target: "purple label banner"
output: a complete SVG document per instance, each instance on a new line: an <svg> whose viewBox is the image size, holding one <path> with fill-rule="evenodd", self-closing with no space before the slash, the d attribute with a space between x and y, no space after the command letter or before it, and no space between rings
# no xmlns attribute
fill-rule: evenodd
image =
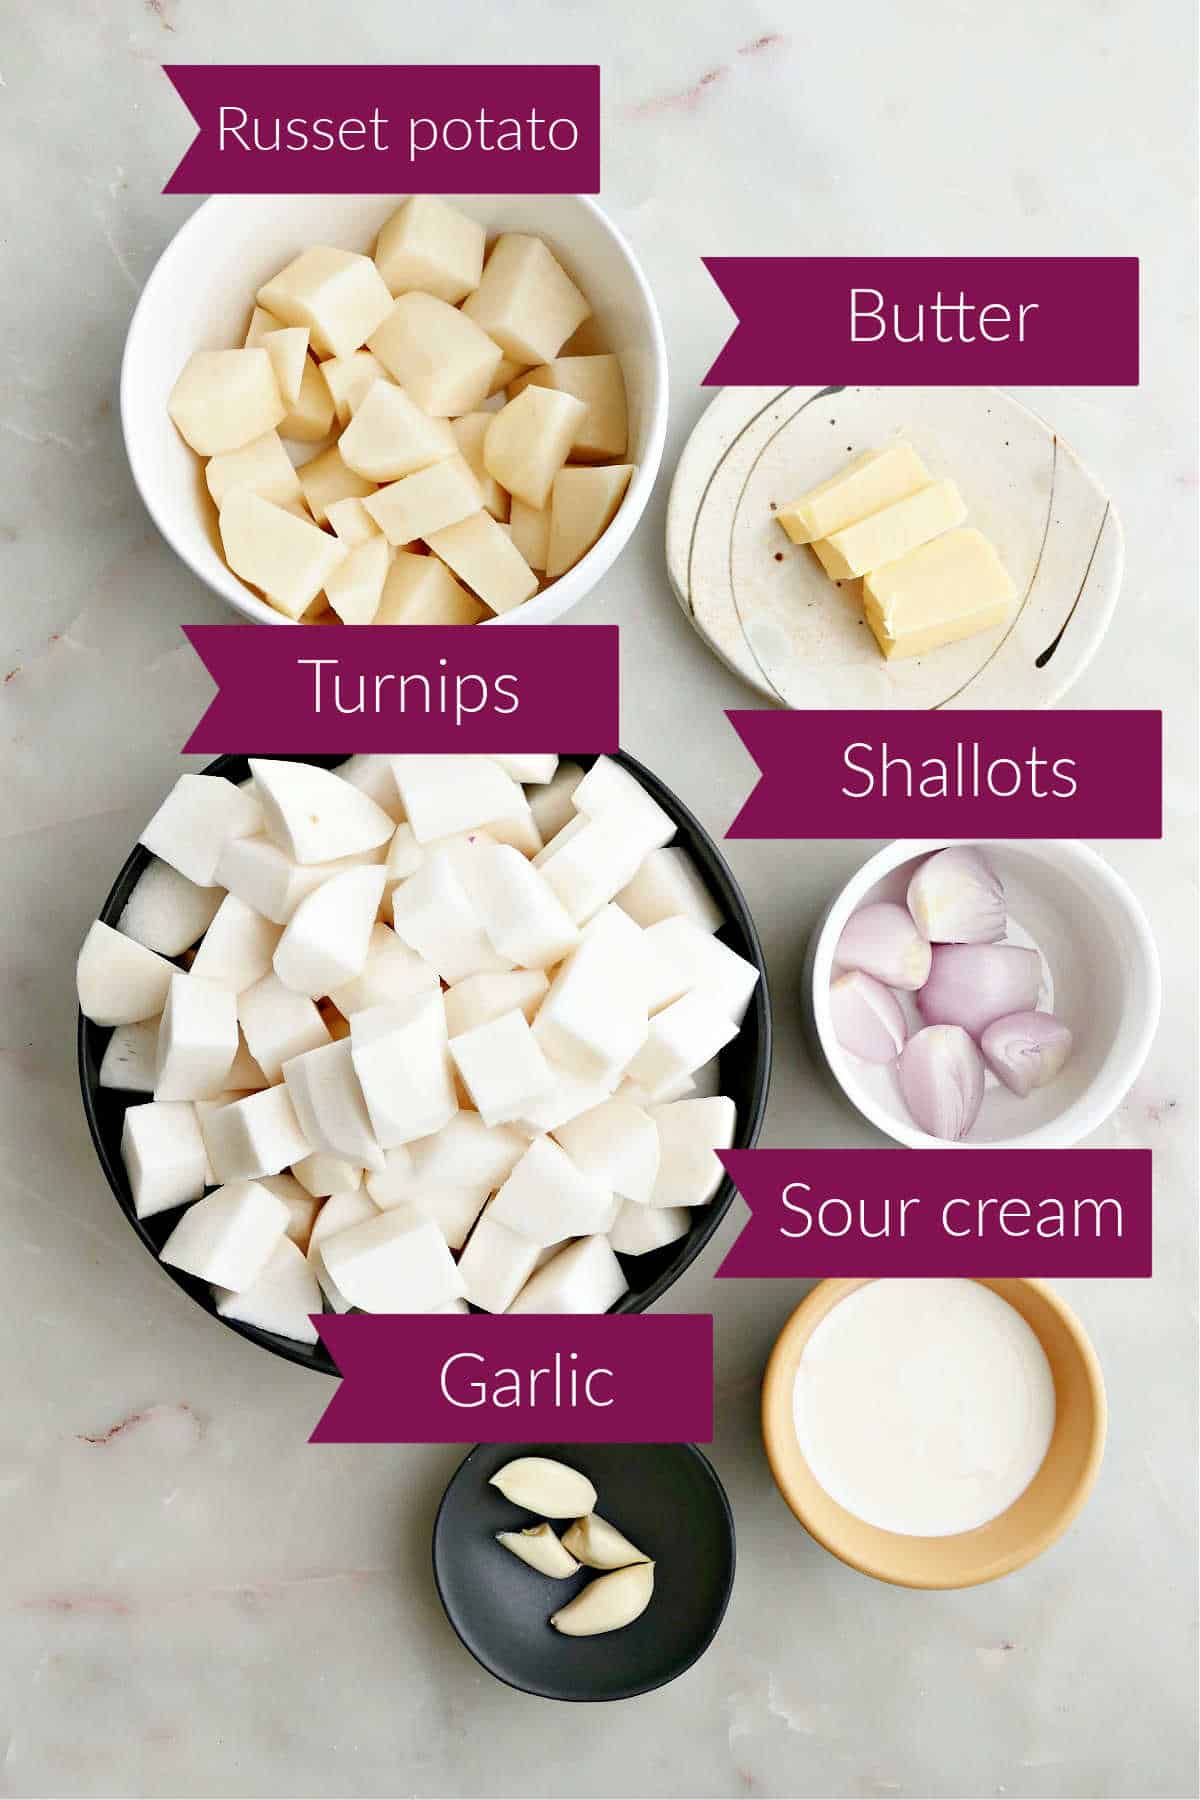
<svg viewBox="0 0 1200 1800"><path fill-rule="evenodd" d="M1004 385L1137 385L1139 377L1139 259L1130 257L708 257L704 263L737 317L737 326L705 378L705 385L857 384Z"/></svg>
<svg viewBox="0 0 1200 1800"><path fill-rule="evenodd" d="M254 747L255 753L295 754L383 751L502 752L569 743L582 752L613 752L619 742L619 635L617 626L528 626L519 630L483 631L451 626L366 626L339 632L316 626L258 630L232 625L183 628L219 689L186 745L184 751L218 753Z"/></svg>
<svg viewBox="0 0 1200 1800"><path fill-rule="evenodd" d="M1157 711L796 711L732 710L727 715L761 770L760 780L726 834L731 838L852 838L928 836L1154 839L1162 836L1162 714Z"/></svg>
<svg viewBox="0 0 1200 1800"><path fill-rule="evenodd" d="M902 1150L773 1149L720 1152L722 1161L749 1205L752 1216L717 1272L717 1278L828 1277L1148 1277L1152 1274L1151 1159L1150 1150Z"/></svg>
<svg viewBox="0 0 1200 1800"><path fill-rule="evenodd" d="M504 1443L528 1439L569 1442L711 1442L713 1434L713 1322L710 1315L491 1316L316 1314L313 1322L338 1365L343 1380L309 1440L318 1443L375 1442Z"/></svg>
<svg viewBox="0 0 1200 1800"><path fill-rule="evenodd" d="M164 190L168 193L532 193L599 192L600 182L599 65L263 65L166 65L165 71L200 129Z"/></svg>

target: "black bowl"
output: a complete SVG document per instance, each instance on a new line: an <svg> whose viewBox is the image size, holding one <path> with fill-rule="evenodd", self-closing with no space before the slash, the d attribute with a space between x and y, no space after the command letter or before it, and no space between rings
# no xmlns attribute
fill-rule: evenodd
<svg viewBox="0 0 1200 1800"><path fill-rule="evenodd" d="M718 848L693 814L643 765L621 752L613 758L627 768L677 823L676 842L688 848L727 922L719 934L721 940L758 967L761 976L741 1029L719 1056L720 1091L735 1101L738 1123L735 1148L750 1148L756 1142L766 1104L771 1058L771 1021L762 948L746 903ZM78 1017L78 1058L84 1109L101 1166L124 1215L155 1259L179 1216L175 1209L138 1220L120 1151L123 1118L127 1107L148 1098L99 1087L99 1069L110 1031ZM710 1205L699 1209L687 1237L639 1258L621 1258L631 1288L611 1310L620 1313L645 1311L682 1274L712 1237L732 1199L734 1184L725 1176ZM298 1364L335 1376L338 1368L323 1344L308 1346L250 1325L223 1319L221 1323L246 1338ZM115 927L134 886L151 860L151 854L138 844L127 858L98 916ZM208 1284L160 1263L168 1276L209 1313L218 1318ZM203 771L239 782L249 774L247 756L222 756ZM297 759L335 769L344 757L314 756ZM585 755L572 759L588 766L596 758Z"/></svg>
<svg viewBox="0 0 1200 1800"><path fill-rule="evenodd" d="M434 1577L447 1617L466 1648L492 1675L525 1692L557 1700L600 1701L628 1698L665 1685L689 1668L711 1644L727 1608L735 1571L735 1531L726 1491L706 1457L691 1444L597 1444L593 1445L483 1445L471 1450L448 1485L436 1518L433 1537ZM584 1472L598 1489L596 1510L656 1562L654 1595L642 1617L618 1631L589 1638L566 1638L549 1626L550 1615L575 1595L597 1572L584 1570L565 1580L551 1579L530 1568L493 1539L496 1532L536 1523L488 1483L509 1460L528 1455L550 1456ZM567 1521L552 1522L561 1533Z"/></svg>

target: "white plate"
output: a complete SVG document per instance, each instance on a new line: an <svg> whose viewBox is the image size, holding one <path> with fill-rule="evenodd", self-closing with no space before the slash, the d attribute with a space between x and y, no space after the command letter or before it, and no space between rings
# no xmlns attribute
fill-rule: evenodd
<svg viewBox="0 0 1200 1800"><path fill-rule="evenodd" d="M1057 701L1080 675L1104 635L1117 599L1123 564L1123 533L1109 498L1073 452L1046 423L1001 390L986 388L787 388L726 388L713 400L690 437L677 468L668 508L667 555L670 578L686 615L716 653L767 698L793 708L1045 707ZM885 662L861 613L861 582L833 583L807 548L790 545L771 512L838 471L851 455L902 438L913 444L935 478L950 477L960 486L971 523L993 541L1017 588L1017 601L1002 627L921 657Z"/></svg>

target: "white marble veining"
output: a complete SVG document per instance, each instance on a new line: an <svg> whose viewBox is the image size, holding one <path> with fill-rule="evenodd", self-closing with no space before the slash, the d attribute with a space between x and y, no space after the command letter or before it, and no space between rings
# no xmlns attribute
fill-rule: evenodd
<svg viewBox="0 0 1200 1800"><path fill-rule="evenodd" d="M1191 7L1182 0L1077 0L826 7L769 0L412 6L228 0L10 0L0 41L0 116L5 174L0 643L1 867L0 1198L5 1286L0 1427L0 1793L16 1795L708 1796L1174 1796L1194 1793L1195 956L1195 664ZM1167 1013L1146 1074L1098 1144L1150 1144L1157 1160L1156 1275L1152 1284L1068 1284L1104 1360L1113 1417L1097 1495L1067 1540L1033 1566L989 1588L942 1596L895 1591L847 1571L804 1536L775 1493L758 1443L756 1390L766 1352L797 1292L711 1284L715 1251L671 1292L673 1307L715 1310L720 1373L715 1459L736 1509L741 1557L731 1612L711 1653L668 1690L614 1707L565 1709L509 1692L476 1668L443 1621L429 1575L429 1529L454 1448L307 1448L327 1385L221 1332L152 1268L104 1189L83 1125L73 1065L73 953L127 846L178 769L178 749L209 690L178 626L228 617L161 544L130 487L114 413L116 368L131 304L157 253L194 202L159 195L191 132L160 61L444 60L603 60L606 203L639 250L664 312L675 389L664 479L629 551L578 618L623 626L624 738L720 833L747 792L752 768L721 714L749 696L692 635L668 590L661 551L667 474L706 397L697 386L728 328L726 308L698 262L704 252L1138 253L1143 259L1143 387L1029 393L1115 494L1128 533L1127 581L1112 632L1072 699L1081 706L1163 705L1167 715L1166 841L1106 850L1146 900L1167 965ZM800 1041L795 1001L805 929L869 845L733 843L728 852L764 933L773 980L779 1047L765 1142L864 1143L869 1137L815 1078Z"/></svg>

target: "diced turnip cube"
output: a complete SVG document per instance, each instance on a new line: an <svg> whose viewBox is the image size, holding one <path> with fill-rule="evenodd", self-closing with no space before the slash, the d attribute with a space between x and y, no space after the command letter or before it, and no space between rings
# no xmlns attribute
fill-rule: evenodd
<svg viewBox="0 0 1200 1800"><path fill-rule="evenodd" d="M379 1215L379 1211L364 1190L337 1192L322 1205L313 1227L306 1256L310 1267L331 1309L339 1314L350 1310L350 1302L342 1295L326 1269L321 1248L324 1239Z"/></svg>
<svg viewBox="0 0 1200 1800"><path fill-rule="evenodd" d="M725 1172L714 1151L731 1148L736 1130L736 1110L733 1101L721 1095L709 1098L687 1099L649 1109L660 1136L660 1166L649 1204L654 1207L693 1207L706 1205L717 1191Z"/></svg>
<svg viewBox="0 0 1200 1800"><path fill-rule="evenodd" d="M400 1207L322 1240L321 1252L331 1279L351 1305L373 1313L426 1312L464 1294L463 1284L445 1239L435 1223L411 1207Z"/></svg>
<svg viewBox="0 0 1200 1800"><path fill-rule="evenodd" d="M89 929L77 958L77 990L80 1009L86 1018L99 1025L122 1025L153 1018L163 1011L172 978L179 972L171 962L97 919Z"/></svg>
<svg viewBox="0 0 1200 1800"><path fill-rule="evenodd" d="M698 1084L692 1075L681 1075L678 1079L654 1091L641 1082L626 1077L620 1081L615 1091L617 1097L647 1109L698 1094Z"/></svg>
<svg viewBox="0 0 1200 1800"><path fill-rule="evenodd" d="M656 1097L670 1084L701 1066L737 1035L737 1026L701 991L691 991L650 1017L648 1035L643 1045L627 1064L629 1078L641 1083Z"/></svg>
<svg viewBox="0 0 1200 1800"><path fill-rule="evenodd" d="M245 488L280 506L292 505L302 498L301 483L277 431L271 429L239 449L211 457L205 466L205 478L211 496L218 509L236 488Z"/></svg>
<svg viewBox="0 0 1200 1800"><path fill-rule="evenodd" d="M371 798L332 773L311 764L282 760L251 759L250 766L261 803L266 833L279 848L301 865L324 863L365 852L390 842L395 822Z"/></svg>
<svg viewBox="0 0 1200 1800"><path fill-rule="evenodd" d="M231 892L223 900L196 954L191 971L192 975L217 984L239 994L262 979L269 970L280 939L280 927L257 912Z"/></svg>
<svg viewBox="0 0 1200 1800"><path fill-rule="evenodd" d="M512 391L514 395L530 384L556 389L572 395L585 404L585 415L576 433L570 453L572 461L588 463L620 460L626 454L628 439L625 385L618 357L610 354L558 357L533 369L513 382Z"/></svg>
<svg viewBox="0 0 1200 1800"><path fill-rule="evenodd" d="M276 1086L220 1107L201 1118L201 1129L214 1179L221 1183L276 1175L306 1155L308 1147L285 1086Z"/></svg>
<svg viewBox="0 0 1200 1800"><path fill-rule="evenodd" d="M486 604L495 613L504 613L520 605L537 591L538 580L504 529L487 512L480 510L442 529L425 534L429 546Z"/></svg>
<svg viewBox="0 0 1200 1800"><path fill-rule="evenodd" d="M382 754L356 754L338 766L334 772L339 780L346 782L369 797L398 825L404 818L403 808L396 785L390 756Z"/></svg>
<svg viewBox="0 0 1200 1800"><path fill-rule="evenodd" d="M525 969L546 969L560 962L579 942L579 930L545 876L535 868L517 851L506 844L482 845L478 853L478 872L471 884L488 936L497 950Z"/></svg>
<svg viewBox="0 0 1200 1800"><path fill-rule="evenodd" d="M661 985L651 1001L651 1012L686 993L698 991L735 1024L741 1024L760 976L756 966L719 941L710 931L688 917L676 916L661 920L646 931L646 941L657 968L663 972Z"/></svg>
<svg viewBox="0 0 1200 1800"><path fill-rule="evenodd" d="M495 1220L490 1205L477 1220L458 1265L467 1300L484 1311L495 1314L505 1312L534 1271L539 1253L537 1244Z"/></svg>
<svg viewBox="0 0 1200 1800"><path fill-rule="evenodd" d="M538 786L528 797L536 825L547 845L577 815L573 803L573 794L583 777L584 772L579 764L569 760L560 762L550 781L543 786Z"/></svg>
<svg viewBox="0 0 1200 1800"><path fill-rule="evenodd" d="M471 976L449 988L444 996L448 1032L451 1037L456 1037L499 1018L516 1007L530 1024L549 987L548 979L542 970L518 968L504 973L484 973Z"/></svg>
<svg viewBox="0 0 1200 1800"><path fill-rule="evenodd" d="M375 492L377 484L351 470L342 459L339 446L335 444L300 466L296 473L304 498L317 525L328 522L330 506L345 499L361 499Z"/></svg>
<svg viewBox="0 0 1200 1800"><path fill-rule="evenodd" d="M191 1104L152 1102L127 1108L122 1125L121 1154L129 1180L137 1218L142 1219L198 1199L204 1190L207 1167L206 1153L196 1114Z"/></svg>
<svg viewBox="0 0 1200 1800"><path fill-rule="evenodd" d="M552 1061L553 1084L544 1097L535 1102L516 1123L531 1136L555 1131L570 1120L593 1109L610 1097L617 1078L615 1072L607 1072L602 1078L582 1078Z"/></svg>
<svg viewBox="0 0 1200 1800"><path fill-rule="evenodd" d="M654 1121L644 1109L616 1096L557 1128L556 1139L582 1173L625 1199L646 1205L654 1188L660 1156L658 1132Z"/></svg>
<svg viewBox="0 0 1200 1800"><path fill-rule="evenodd" d="M192 975L176 972L172 978L160 1025L157 1046L155 1096L159 1102L205 1099L222 1091L238 1048L236 997L232 991Z"/></svg>
<svg viewBox="0 0 1200 1800"><path fill-rule="evenodd" d="M155 1019L120 1025L114 1028L106 1046L99 1070L98 1083L101 1088L153 1094L156 1076L157 1041L159 1020Z"/></svg>
<svg viewBox="0 0 1200 1800"><path fill-rule="evenodd" d="M184 1213L162 1247L159 1258L170 1265L236 1293L245 1290L259 1277L285 1234L289 1218L285 1203L256 1181L244 1181L222 1187L198 1201Z"/></svg>
<svg viewBox="0 0 1200 1800"><path fill-rule="evenodd" d="M393 300L373 261L369 257L326 246L314 246L304 251L258 290L257 302L285 324L308 327L314 350L320 355L347 356L359 348L390 312Z"/></svg>
<svg viewBox="0 0 1200 1800"><path fill-rule="evenodd" d="M320 1288L300 1247L285 1235L257 1278L240 1293L217 1287L216 1308L219 1316L303 1343L314 1344L318 1341L316 1330L309 1315L323 1311Z"/></svg>
<svg viewBox="0 0 1200 1800"><path fill-rule="evenodd" d="M118 929L125 935L166 957L179 956L199 939L211 922L223 898L223 893L219 886L200 887L163 861L154 858L139 878L119 918Z"/></svg>
<svg viewBox="0 0 1200 1800"><path fill-rule="evenodd" d="M626 1200L608 1234L611 1247L617 1254L638 1256L663 1247L686 1236L691 1229L692 1215L688 1209L679 1207L641 1205Z"/></svg>
<svg viewBox="0 0 1200 1800"><path fill-rule="evenodd" d="M537 509L514 497L510 504L509 533L514 546L531 569L544 574L548 558L550 515L549 507Z"/></svg>
<svg viewBox="0 0 1200 1800"><path fill-rule="evenodd" d="M489 1216L542 1247L565 1237L606 1231L617 1210L612 1190L586 1176L552 1138L542 1137L534 1140L498 1191L489 1209Z"/></svg>
<svg viewBox="0 0 1200 1800"><path fill-rule="evenodd" d="M453 854L444 848L431 852L412 877L396 886L392 896L396 934L423 957L449 985L473 974L510 969L512 961L496 951L488 939L479 912L455 865Z"/></svg>
<svg viewBox="0 0 1200 1800"><path fill-rule="evenodd" d="M528 1107L547 1092L553 1083L553 1073L521 1010L515 1009L450 1039L450 1055L478 1112L488 1126L505 1124L522 1115Z"/></svg>
<svg viewBox="0 0 1200 1800"><path fill-rule="evenodd" d="M274 971L285 986L314 999L357 977L365 963L384 887L384 870L377 865L352 868L330 878L300 902L279 939L273 958Z"/></svg>
<svg viewBox="0 0 1200 1800"><path fill-rule="evenodd" d="M716 932L721 928L724 918L689 852L680 845L669 845L649 852L631 882L616 897L617 904L644 928L649 928L668 918L680 916L688 918L703 931Z"/></svg>
<svg viewBox="0 0 1200 1800"><path fill-rule="evenodd" d="M360 1188L364 1171L344 1160L321 1152L315 1152L292 1165L292 1173L301 1187L318 1200L340 1193L350 1193Z"/></svg>
<svg viewBox="0 0 1200 1800"><path fill-rule="evenodd" d="M533 858L544 846L527 800L523 798L516 804L513 812L489 821L486 836L497 843L509 846L520 852L523 858Z"/></svg>
<svg viewBox="0 0 1200 1800"><path fill-rule="evenodd" d="M376 1140L384 1150L441 1130L457 1110L448 1045L444 1007L440 992L432 992L354 1014L351 1041L354 1068L364 1096Z"/></svg>
<svg viewBox="0 0 1200 1800"><path fill-rule="evenodd" d="M509 492L532 508L542 509L548 506L553 479L566 461L575 435L586 416L586 405L568 394L545 388L528 387L490 418L483 444L483 461L488 474Z"/></svg>
<svg viewBox="0 0 1200 1800"><path fill-rule="evenodd" d="M585 924L626 885L640 862L640 845L630 837L628 819L618 812L607 816L587 819L578 830L560 833L539 860L537 872L552 891L575 924Z"/></svg>
<svg viewBox="0 0 1200 1800"><path fill-rule="evenodd" d="M209 887L216 883L216 868L221 852L230 841L251 835L263 829L263 815L257 797L221 777L183 774L140 835L139 842L198 886Z"/></svg>
<svg viewBox="0 0 1200 1800"><path fill-rule="evenodd" d="M316 526L244 489L236 489L227 496L219 521L223 549L230 569L252 585L259 588L279 610L296 620L305 612L347 553L344 545Z"/></svg>
<svg viewBox="0 0 1200 1800"><path fill-rule="evenodd" d="M436 1223L451 1250L461 1249L488 1197L488 1189L477 1182L473 1187L443 1186L415 1178L406 1147L395 1147L386 1153L385 1170L367 1177L367 1188L377 1207L383 1212L409 1206Z"/></svg>
<svg viewBox="0 0 1200 1800"><path fill-rule="evenodd" d="M271 1083L281 1080L283 1062L330 1043L330 1035L313 1000L286 987L273 970L238 996L238 1016L249 1050Z"/></svg>
<svg viewBox="0 0 1200 1800"><path fill-rule="evenodd" d="M346 427L375 382L390 379L379 360L369 350L361 349L343 357L332 357L322 362L321 371L334 403L336 417L339 427Z"/></svg>
<svg viewBox="0 0 1200 1800"><path fill-rule="evenodd" d="M302 1252L306 1251L321 1201L307 1192L292 1175L284 1173L262 1178L262 1184L283 1201L288 1213L286 1235Z"/></svg>
<svg viewBox="0 0 1200 1800"><path fill-rule="evenodd" d="M459 448L455 433L445 419L431 417L412 401L404 389L385 379L377 381L365 396L339 439L338 447L344 463L355 472L378 483L393 482L453 456Z"/></svg>
<svg viewBox="0 0 1200 1800"><path fill-rule="evenodd" d="M450 526L476 512L481 503L480 489L465 459L452 446L452 452L440 460L392 482L364 499L364 508L376 522L389 543L400 547L419 539L430 540L441 528Z"/></svg>
<svg viewBox="0 0 1200 1800"><path fill-rule="evenodd" d="M627 1290L628 1283L606 1236L585 1236L559 1252L532 1275L509 1309L512 1314L598 1314L607 1312Z"/></svg>
<svg viewBox="0 0 1200 1800"><path fill-rule="evenodd" d="M507 233L500 236L489 255L478 287L464 303L463 311L499 344L505 356L525 366L550 362L569 337L590 314L588 302L541 239L521 234Z"/></svg>
<svg viewBox="0 0 1200 1800"><path fill-rule="evenodd" d="M626 820L631 837L643 845L643 855L669 842L676 828L670 817L632 773L610 757L598 756L573 792L572 799L575 811L593 818L620 817Z"/></svg>
<svg viewBox="0 0 1200 1800"><path fill-rule="evenodd" d="M238 1050L226 1078L226 1086L231 1090L243 1093L258 1092L270 1085L265 1073L250 1052L243 1033L239 1030Z"/></svg>
<svg viewBox="0 0 1200 1800"><path fill-rule="evenodd" d="M437 557L397 549L394 554L374 623L398 625L415 624L439 624L472 625L487 617L487 609L456 580L449 570Z"/></svg>
<svg viewBox="0 0 1200 1800"><path fill-rule="evenodd" d="M432 196L414 195L406 199L380 230L375 249L375 262L389 290L397 296L414 289L433 295L454 306L478 286L482 272L485 243L484 226L447 202Z"/></svg>
<svg viewBox="0 0 1200 1800"><path fill-rule="evenodd" d="M285 1061L282 1073L303 1134L313 1149L344 1159L356 1167L377 1170L383 1166L383 1153L374 1135L362 1091L355 1073L350 1040L344 1038Z"/></svg>
<svg viewBox="0 0 1200 1800"><path fill-rule="evenodd" d="M263 834L232 841L224 847L217 865L218 883L256 912L280 926L286 923L302 898L340 868L341 864L301 866Z"/></svg>
<svg viewBox="0 0 1200 1800"><path fill-rule="evenodd" d="M410 825L419 844L487 825L488 821L511 813L523 797L520 786L489 758L448 755L399 755L392 758L393 773Z"/></svg>
<svg viewBox="0 0 1200 1800"><path fill-rule="evenodd" d="M330 991L329 997L346 1019L373 1007L403 1002L413 997L437 991L440 986L436 970L386 926L377 923L372 929L366 959L358 975Z"/></svg>
<svg viewBox="0 0 1200 1800"><path fill-rule="evenodd" d="M545 572L548 579L556 578L575 565L594 545L615 517L634 471L633 465L567 466L555 476L550 499L550 521Z"/></svg>
<svg viewBox="0 0 1200 1800"><path fill-rule="evenodd" d="M176 381L168 401L168 411L180 434L194 451L205 457L237 451L278 426L288 410L277 385L270 357L264 348L194 352Z"/></svg>
<svg viewBox="0 0 1200 1800"><path fill-rule="evenodd" d="M534 1033L549 1058L585 1079L618 1078L616 1072L624 1068L647 1039L647 1020L644 971L639 961L640 932L617 908L607 907L588 923L577 949L562 964L535 1020Z"/></svg>
<svg viewBox="0 0 1200 1800"><path fill-rule="evenodd" d="M426 292L403 293L370 336L368 346L419 407L434 417L453 417L477 409L488 394L502 355L499 345L466 313Z"/></svg>
<svg viewBox="0 0 1200 1800"><path fill-rule="evenodd" d="M559 760L557 754L523 754L508 753L494 755L492 759L519 783L545 786L552 782L558 768Z"/></svg>
<svg viewBox="0 0 1200 1800"><path fill-rule="evenodd" d="M424 1184L465 1189L480 1188L485 1194L493 1192L510 1173L527 1149L527 1141L520 1132L508 1125L489 1128L476 1112L460 1109L438 1133L413 1142L409 1147L412 1174L418 1187Z"/></svg>
<svg viewBox="0 0 1200 1800"><path fill-rule="evenodd" d="M382 535L377 534L350 548L344 562L327 577L325 591L331 607L345 625L370 624L375 620L391 560L391 549Z"/></svg>

